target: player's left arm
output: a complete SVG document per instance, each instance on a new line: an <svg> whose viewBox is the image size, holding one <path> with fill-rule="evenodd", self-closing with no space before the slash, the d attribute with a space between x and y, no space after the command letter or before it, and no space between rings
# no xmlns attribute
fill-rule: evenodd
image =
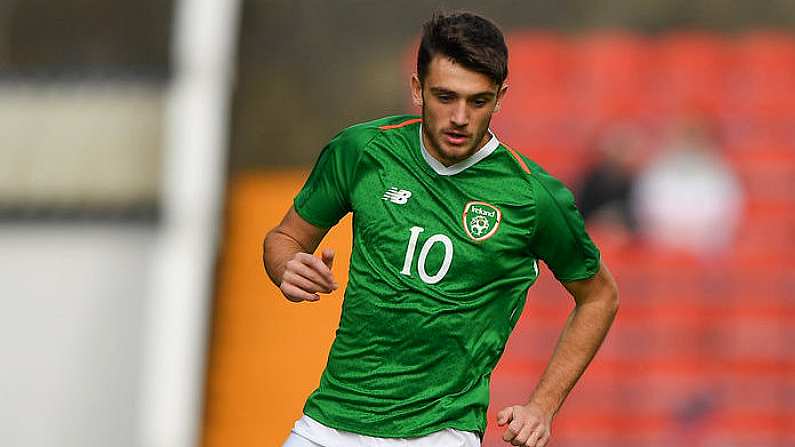
<svg viewBox="0 0 795 447"><path fill-rule="evenodd" d="M568 317L553 354L543 374L526 405L517 405L503 409L498 414L498 425L509 424L502 438L513 445L532 447L545 447L549 440L552 420L566 398L591 361L601 345L613 321L618 309L619 301L616 283L605 265L601 264L599 272L593 277L589 279L563 283L576 302L576 306Z"/></svg>

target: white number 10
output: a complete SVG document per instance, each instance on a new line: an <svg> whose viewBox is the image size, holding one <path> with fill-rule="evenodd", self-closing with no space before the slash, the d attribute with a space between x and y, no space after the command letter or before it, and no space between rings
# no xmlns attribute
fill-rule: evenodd
<svg viewBox="0 0 795 447"><path fill-rule="evenodd" d="M417 265L417 269L421 280L427 284L435 284L441 281L449 270L453 255L453 245L451 239L445 235L441 234L436 234L426 240L421 249ZM425 264L426 258L433 245L439 241L444 245L445 253L444 258L441 266L435 275L428 275L425 269ZM403 267L400 273L407 276L411 276L411 268L420 232L425 230L421 227L415 226L410 229L411 236L408 244Z"/></svg>

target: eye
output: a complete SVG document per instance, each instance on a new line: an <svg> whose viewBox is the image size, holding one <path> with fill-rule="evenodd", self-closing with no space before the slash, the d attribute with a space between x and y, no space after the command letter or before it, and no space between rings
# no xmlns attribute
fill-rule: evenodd
<svg viewBox="0 0 795 447"><path fill-rule="evenodd" d="M437 95L438 100L443 103L448 103L452 101L453 100L453 96L452 95L444 94L439 94L441 95Z"/></svg>
<svg viewBox="0 0 795 447"><path fill-rule="evenodd" d="M487 105L489 101L483 98L478 98L473 101L474 106L479 107L483 107Z"/></svg>

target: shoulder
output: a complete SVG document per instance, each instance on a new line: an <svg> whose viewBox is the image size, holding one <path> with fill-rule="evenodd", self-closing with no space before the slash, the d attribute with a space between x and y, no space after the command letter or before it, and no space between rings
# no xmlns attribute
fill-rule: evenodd
<svg viewBox="0 0 795 447"><path fill-rule="evenodd" d="M422 121L421 117L414 115L399 115L395 116L390 116L371 122L377 126L379 130L383 132L388 131L394 131L401 129L404 131L416 130L419 125Z"/></svg>
<svg viewBox="0 0 795 447"><path fill-rule="evenodd" d="M537 169L532 177L532 183L537 203L549 202L546 204L553 204L558 206L565 205L566 207L574 205L575 200L572 192L562 181L550 174L536 164Z"/></svg>
<svg viewBox="0 0 795 447"><path fill-rule="evenodd" d="M403 130L421 122L419 117L411 115L400 115L396 116L389 116L373 120L352 125L344 129L334 137L332 141L339 144L352 145L361 148L380 135L387 131Z"/></svg>
<svg viewBox="0 0 795 447"><path fill-rule="evenodd" d="M511 167L515 175L526 178L528 182L534 174L536 170L541 170L540 166L539 166L530 159L512 147L501 141L498 150L504 151L504 156L509 159L508 163Z"/></svg>
<svg viewBox="0 0 795 447"><path fill-rule="evenodd" d="M574 198L569 188L561 181L549 173L541 166L533 160L512 147L502 143L500 148L505 150L505 156L512 159L512 174L521 178L525 181L528 191L534 199L533 201L537 206L562 205L567 206L574 203Z"/></svg>
<svg viewBox="0 0 795 447"><path fill-rule="evenodd" d="M342 130L331 139L321 152L317 164L322 167L329 166L335 167L351 175L355 172L359 163L371 148L379 146L372 143L379 140L385 132L394 129L399 129L412 126L400 124L413 120L419 123L418 118L407 115L391 116L352 125Z"/></svg>
<svg viewBox="0 0 795 447"><path fill-rule="evenodd" d="M544 237L548 237L553 234L557 237L564 235L573 235L577 240L588 239L584 229L581 215L577 207L575 198L571 190L560 180L549 173L536 163L524 157L531 174L527 176L530 187L531 201L531 208L535 217L535 223L532 232L534 238L543 231Z"/></svg>

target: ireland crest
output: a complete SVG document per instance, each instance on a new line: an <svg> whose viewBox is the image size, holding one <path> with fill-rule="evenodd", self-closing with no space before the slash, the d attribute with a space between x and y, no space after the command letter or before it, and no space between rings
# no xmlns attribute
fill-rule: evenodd
<svg viewBox="0 0 795 447"><path fill-rule="evenodd" d="M470 238L476 241L482 241L494 235L498 228L501 220L501 211L496 207L487 203L478 201L471 201L465 205L463 213L463 223L465 231Z"/></svg>

